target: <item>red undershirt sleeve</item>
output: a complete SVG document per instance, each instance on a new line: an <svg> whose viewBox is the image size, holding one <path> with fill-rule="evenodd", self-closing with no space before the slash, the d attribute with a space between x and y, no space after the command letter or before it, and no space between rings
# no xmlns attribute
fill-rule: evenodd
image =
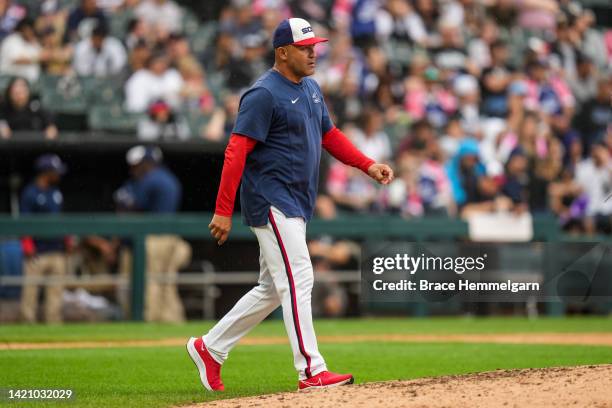
<svg viewBox="0 0 612 408"><path fill-rule="evenodd" d="M233 133L230 138L228 145L225 151L225 156L221 179L216 202L215 214L223 216L232 216L233 212L236 194L244 169L247 156L254 148L257 143L254 139L239 134Z"/></svg>
<svg viewBox="0 0 612 408"><path fill-rule="evenodd" d="M369 158L356 148L348 138L337 127L333 127L329 131L324 134L322 140L322 146L334 157L343 163L362 170L364 173L368 174L368 168L376 162Z"/></svg>

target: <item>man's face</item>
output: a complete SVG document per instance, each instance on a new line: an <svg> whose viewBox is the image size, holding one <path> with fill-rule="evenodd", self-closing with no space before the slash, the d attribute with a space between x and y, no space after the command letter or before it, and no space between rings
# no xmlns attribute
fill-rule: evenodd
<svg viewBox="0 0 612 408"><path fill-rule="evenodd" d="M506 63L506 62L509 58L509 52L507 47L505 46L497 46L492 49L492 57L495 61L496 62L500 64Z"/></svg>
<svg viewBox="0 0 612 408"><path fill-rule="evenodd" d="M91 38L92 45L94 49L99 50L101 49L104 41L104 37L99 35L92 35Z"/></svg>
<svg viewBox="0 0 612 408"><path fill-rule="evenodd" d="M145 173L144 166L145 168L144 163L140 163L129 167L131 168L130 169L130 173L133 177L137 179L142 177Z"/></svg>
<svg viewBox="0 0 612 408"><path fill-rule="evenodd" d="M58 172L54 170L50 170L45 173L45 174L50 185L55 186L59 185L59 184L61 180L61 174Z"/></svg>
<svg viewBox="0 0 612 408"><path fill-rule="evenodd" d="M314 49L314 45L299 46L290 45L283 47L286 51L287 61L289 67L297 76L304 77L313 75L315 71L316 57Z"/></svg>
<svg viewBox="0 0 612 408"><path fill-rule="evenodd" d="M168 68L168 61L164 58L157 58L151 63L150 67L150 71L152 71L155 75L160 76L164 74Z"/></svg>

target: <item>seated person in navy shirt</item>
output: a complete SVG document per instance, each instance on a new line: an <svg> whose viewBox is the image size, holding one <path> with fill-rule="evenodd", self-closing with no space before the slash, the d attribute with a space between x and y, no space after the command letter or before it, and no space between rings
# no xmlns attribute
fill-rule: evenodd
<svg viewBox="0 0 612 408"><path fill-rule="evenodd" d="M74 43L91 35L94 27L98 24L106 26L108 23L107 19L102 10L97 7L97 0L81 0L79 6L74 8L70 13L67 20L66 35L66 42Z"/></svg>
<svg viewBox="0 0 612 408"><path fill-rule="evenodd" d="M186 266L191 261L191 245L178 236L170 234L162 235L149 235L146 240L147 266L147 282L145 306L145 321L181 322L185 320L184 309L178 293L176 279L179 269ZM121 209L137 212L162 213L174 213L178 211L181 199L181 184L166 166L161 165L163 159L161 150L156 147L135 146L127 152L126 159L132 178L125 183L116 193L116 197L121 197ZM131 262L123 262L122 265L131 265Z"/></svg>
<svg viewBox="0 0 612 408"><path fill-rule="evenodd" d="M61 177L66 171L66 166L56 154L46 154L39 157L35 162L36 178L26 186L21 195L20 206L21 214L59 214L62 210L63 196L58 187ZM23 238L24 253L27 258L24 267L25 278L34 278L46 275L53 277L63 277L66 272L66 260L64 239L60 238L53 238L39 239ZM63 289L61 285L46 286L44 312L46 323L60 323L62 319L61 309ZM31 323L36 321L38 302L38 285L25 282L22 290L21 313L24 321Z"/></svg>

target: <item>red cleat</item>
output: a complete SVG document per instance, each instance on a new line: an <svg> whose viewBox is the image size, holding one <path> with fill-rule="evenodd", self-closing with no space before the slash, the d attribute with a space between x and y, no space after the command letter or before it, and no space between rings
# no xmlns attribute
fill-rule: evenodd
<svg viewBox="0 0 612 408"><path fill-rule="evenodd" d="M224 386L220 377L221 364L220 364L214 360L208 351L201 337L191 337L187 344L187 350L191 358L194 362L199 372L201 381L205 388L210 391L224 391Z"/></svg>
<svg viewBox="0 0 612 408"><path fill-rule="evenodd" d="M338 374L327 371L324 371L310 378L299 381L298 386L298 390L314 389L335 387L343 385L352 384L354 381L354 377L350 374Z"/></svg>

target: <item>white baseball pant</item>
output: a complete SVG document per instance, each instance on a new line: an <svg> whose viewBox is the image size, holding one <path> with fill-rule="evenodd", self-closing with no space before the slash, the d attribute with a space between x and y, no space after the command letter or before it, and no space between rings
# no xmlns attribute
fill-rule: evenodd
<svg viewBox="0 0 612 408"><path fill-rule="evenodd" d="M270 207L267 225L260 227L251 227L257 238L260 248L260 275L257 286L252 289L238 301L232 309L202 338L213 358L222 364L236 343L280 305L282 305L283 318L294 356L294 365L299 374L299 379L305 379L327 370L323 357L319 353L312 320L311 301L311 293L314 281L313 270L306 242L306 222L301 218L287 218L278 208Z"/></svg>

